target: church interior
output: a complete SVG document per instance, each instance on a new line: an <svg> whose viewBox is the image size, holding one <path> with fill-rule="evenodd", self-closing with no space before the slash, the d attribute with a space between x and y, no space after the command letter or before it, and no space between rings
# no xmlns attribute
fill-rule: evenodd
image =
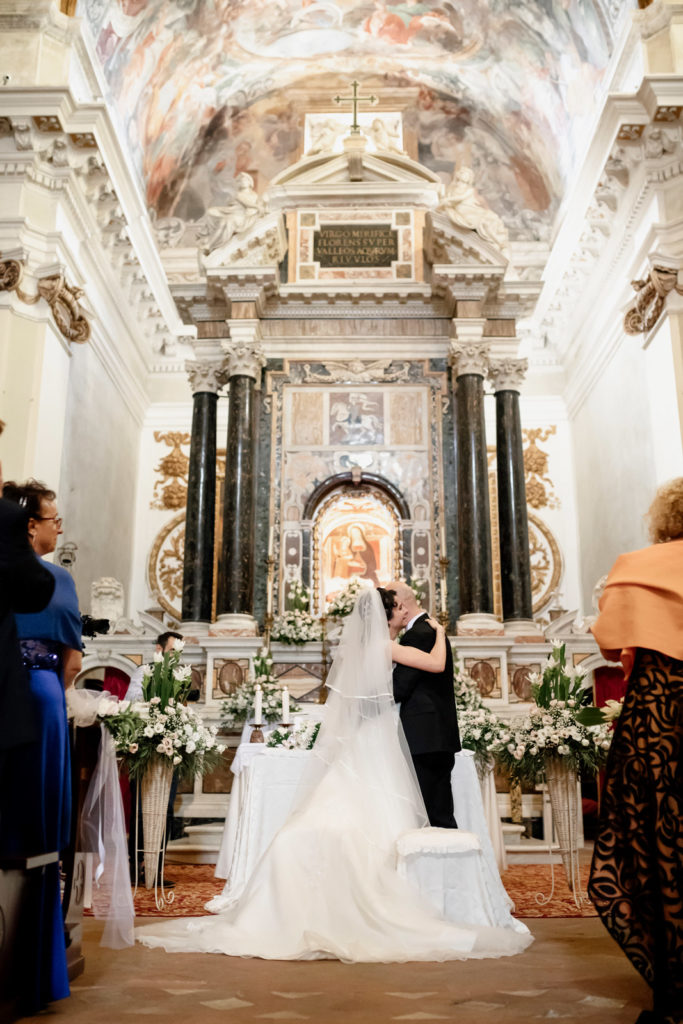
<svg viewBox="0 0 683 1024"><path fill-rule="evenodd" d="M679 0L192 0L5 0L0 10L0 454L4 481L39 480L55 491L62 528L52 560L70 572L88 625L79 680L124 697L132 672L152 661L157 635L180 632L202 721L219 729L226 748L216 769L179 785L165 867L179 894L194 865L207 882L219 856L223 822L236 808L234 763L243 729L225 729L224 703L253 675L254 658L266 647L275 677L301 707L322 707L346 588L408 579L446 633L483 706L508 723L530 711L533 679L558 644L589 679L596 702L624 693L621 669L604 657L590 631L605 575L619 555L647 545L644 516L659 485L683 473L683 5ZM530 917L536 944L510 960L398 965L272 962L98 947L102 925L87 914L73 936L79 958L70 998L53 1004L50 1015L68 1020L174 1018L253 1020L566 1020L632 1021L649 1002L645 984L591 913ZM561 866L546 788L513 784L500 773L490 779L500 867L537 866L540 891ZM579 793L579 862L589 864L598 794L585 783Z"/></svg>

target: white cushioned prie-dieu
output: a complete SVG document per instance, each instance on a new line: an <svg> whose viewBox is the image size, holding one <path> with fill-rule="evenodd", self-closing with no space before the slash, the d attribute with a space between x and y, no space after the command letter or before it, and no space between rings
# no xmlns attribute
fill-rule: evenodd
<svg viewBox="0 0 683 1024"><path fill-rule="evenodd" d="M477 835L472 832L463 830L432 827L412 830L404 833L397 839L397 851L400 857L405 857L425 853L451 853L455 854L481 850L481 844Z"/></svg>

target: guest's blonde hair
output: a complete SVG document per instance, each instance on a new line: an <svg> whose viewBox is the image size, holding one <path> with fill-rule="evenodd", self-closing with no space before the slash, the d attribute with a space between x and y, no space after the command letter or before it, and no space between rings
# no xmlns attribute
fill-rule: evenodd
<svg viewBox="0 0 683 1024"><path fill-rule="evenodd" d="M658 490L646 516L649 526L649 533L652 543L660 543L683 538L683 477L678 477L661 486Z"/></svg>

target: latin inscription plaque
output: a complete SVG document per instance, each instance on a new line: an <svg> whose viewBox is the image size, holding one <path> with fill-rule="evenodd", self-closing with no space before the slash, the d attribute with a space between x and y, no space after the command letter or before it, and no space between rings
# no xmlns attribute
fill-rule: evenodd
<svg viewBox="0 0 683 1024"><path fill-rule="evenodd" d="M322 268L339 267L390 267L393 261L398 260L398 232L388 224L322 224L314 234L314 249L313 258Z"/></svg>

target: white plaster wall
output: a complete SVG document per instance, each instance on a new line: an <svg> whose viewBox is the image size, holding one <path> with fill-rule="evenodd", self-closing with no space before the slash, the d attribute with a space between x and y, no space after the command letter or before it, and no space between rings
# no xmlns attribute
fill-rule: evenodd
<svg viewBox="0 0 683 1024"><path fill-rule="evenodd" d="M644 351L644 355L654 458L654 478L657 486L670 479L683 474L683 452L676 389L676 380L669 318L664 318L656 332L648 340Z"/></svg>
<svg viewBox="0 0 683 1024"><path fill-rule="evenodd" d="M59 486L59 505L65 520L62 542L73 541L78 549L73 573L82 610L89 613L91 582L107 575L120 580L128 593L131 582L140 426L101 360L93 343L76 347L72 354Z"/></svg>
<svg viewBox="0 0 683 1024"><path fill-rule="evenodd" d="M33 476L52 487L57 487L67 395L70 357L65 343L50 321L19 316L11 309L0 310L0 418L6 421L6 429L0 441L0 454L5 479L23 480Z"/></svg>
<svg viewBox="0 0 683 1024"><path fill-rule="evenodd" d="M652 499L657 482L651 390L659 378L657 358L661 354L658 346L652 359L648 359L639 338L622 335L609 362L584 400L575 412L572 425L580 550L580 574L585 608L590 610L590 597L595 582L608 571L619 553L645 546L647 539L643 517Z"/></svg>

